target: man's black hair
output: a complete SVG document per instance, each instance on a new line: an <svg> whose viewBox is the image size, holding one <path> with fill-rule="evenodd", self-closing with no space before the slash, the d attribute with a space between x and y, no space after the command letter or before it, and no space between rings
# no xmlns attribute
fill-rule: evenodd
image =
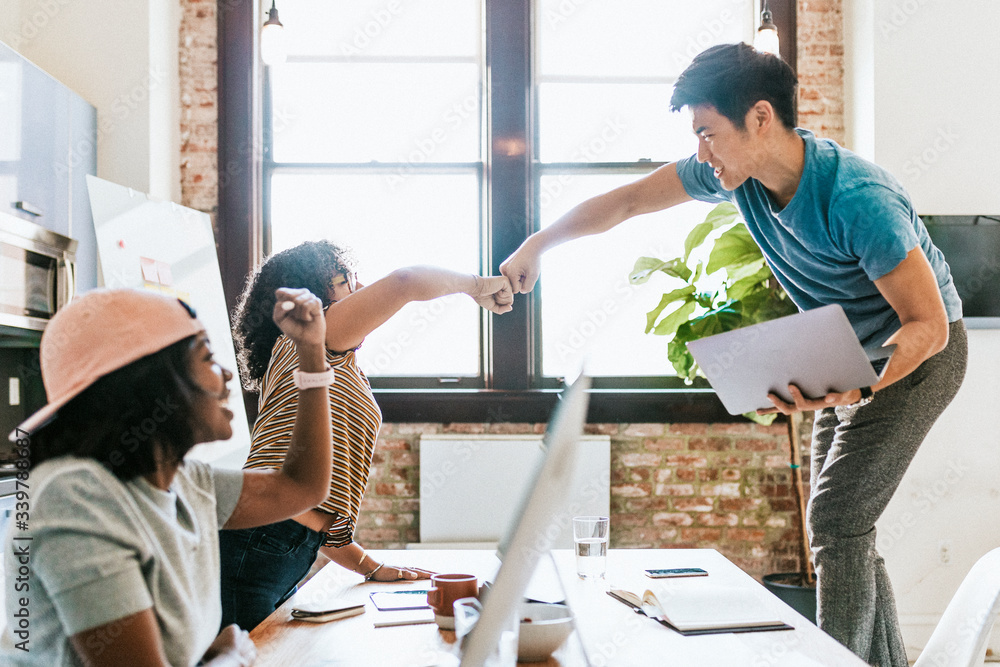
<svg viewBox="0 0 1000 667"><path fill-rule="evenodd" d="M670 110L677 111L684 107L710 105L720 114L728 119L739 129L744 130L746 114L759 101L764 100L770 103L781 122L790 130L796 127L795 99L797 79L788 64L775 55L758 51L746 43L715 45L698 54L678 78L670 102Z"/></svg>

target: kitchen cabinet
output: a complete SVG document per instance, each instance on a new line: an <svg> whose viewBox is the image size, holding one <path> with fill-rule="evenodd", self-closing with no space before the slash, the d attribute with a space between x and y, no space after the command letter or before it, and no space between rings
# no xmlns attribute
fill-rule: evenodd
<svg viewBox="0 0 1000 667"><path fill-rule="evenodd" d="M86 174L96 174L96 110L82 98L6 45L0 42L0 183L0 210L79 240L77 255L77 290L81 291L95 287L97 275L96 241L86 186Z"/></svg>

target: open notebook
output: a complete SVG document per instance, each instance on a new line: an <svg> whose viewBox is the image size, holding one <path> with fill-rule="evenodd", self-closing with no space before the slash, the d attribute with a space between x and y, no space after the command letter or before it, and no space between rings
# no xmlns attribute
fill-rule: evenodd
<svg viewBox="0 0 1000 667"><path fill-rule="evenodd" d="M643 614L685 635L778 630L790 630L794 628L780 620L770 605L766 604L752 591L737 589L699 581L668 587L654 585L640 596L631 591L612 588L608 594Z"/></svg>

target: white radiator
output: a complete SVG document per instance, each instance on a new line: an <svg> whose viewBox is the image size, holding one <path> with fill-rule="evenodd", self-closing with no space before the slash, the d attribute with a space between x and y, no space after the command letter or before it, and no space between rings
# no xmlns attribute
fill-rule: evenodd
<svg viewBox="0 0 1000 667"><path fill-rule="evenodd" d="M494 548L517 513L526 488L531 482L543 455L541 435L459 435L442 434L422 436L420 440L420 544L410 548ZM606 436L583 436L580 440L572 495L566 502L568 515L609 515L610 460L610 438ZM572 548L572 525L566 525L555 541L555 548Z"/></svg>

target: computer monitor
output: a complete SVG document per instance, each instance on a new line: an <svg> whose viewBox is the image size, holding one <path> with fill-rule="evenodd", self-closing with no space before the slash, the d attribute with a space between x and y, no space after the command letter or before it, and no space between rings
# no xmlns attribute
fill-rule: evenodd
<svg viewBox="0 0 1000 667"><path fill-rule="evenodd" d="M551 420L544 439L546 452L532 481L526 487L517 517L499 544L502 564L484 602L481 615L470 635L466 638L460 667L481 667L497 645L507 621L516 613L539 559L548 553L561 528L573 518L566 505L575 466L578 443L585 423L589 396L590 378L582 375L564 392Z"/></svg>

